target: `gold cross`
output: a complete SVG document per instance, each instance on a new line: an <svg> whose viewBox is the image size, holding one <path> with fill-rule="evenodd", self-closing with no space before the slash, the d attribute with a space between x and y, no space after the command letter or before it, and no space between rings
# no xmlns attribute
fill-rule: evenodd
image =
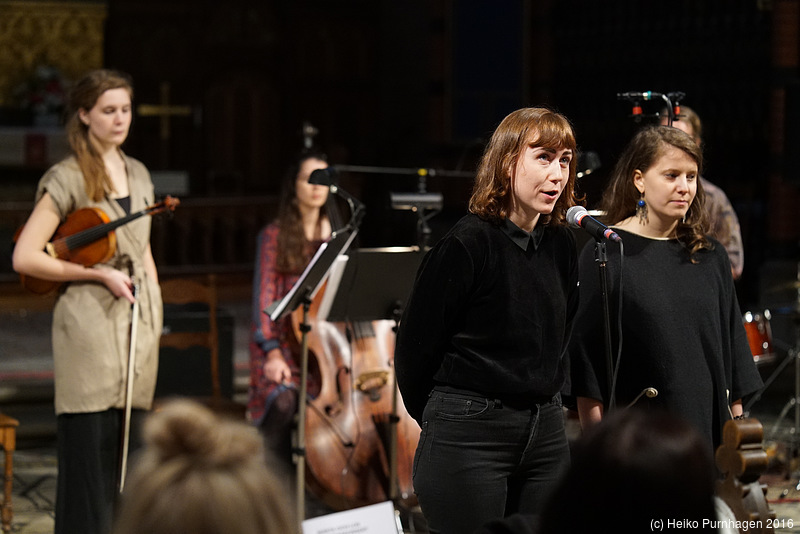
<svg viewBox="0 0 800 534"><path fill-rule="evenodd" d="M139 116L155 116L160 117L160 137L162 141L167 141L170 137L170 124L169 120L171 116L189 116L192 112L191 106L185 105L170 105L169 100L170 86L169 82L162 82L160 86L160 104L141 104L137 107Z"/></svg>

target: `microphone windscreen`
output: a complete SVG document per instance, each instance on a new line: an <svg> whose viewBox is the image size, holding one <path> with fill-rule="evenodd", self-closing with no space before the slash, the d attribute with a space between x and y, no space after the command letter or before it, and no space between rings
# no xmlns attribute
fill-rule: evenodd
<svg viewBox="0 0 800 534"><path fill-rule="evenodd" d="M589 212L582 206L577 205L571 207L567 210L566 219L569 224L576 227L580 226L578 220L582 216Z"/></svg>
<svg viewBox="0 0 800 534"><path fill-rule="evenodd" d="M318 169L312 171L308 179L308 183L314 185L321 185L330 186L334 181L335 171L329 167L330 168Z"/></svg>

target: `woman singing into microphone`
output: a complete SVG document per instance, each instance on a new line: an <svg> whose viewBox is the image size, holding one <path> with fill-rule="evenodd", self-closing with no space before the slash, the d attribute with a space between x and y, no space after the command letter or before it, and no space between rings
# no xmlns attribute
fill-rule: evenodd
<svg viewBox="0 0 800 534"><path fill-rule="evenodd" d="M469 211L425 257L399 327L395 356L398 383L408 412L423 428L414 463L413 485L431 532L468 533L489 520L516 512L535 514L569 456L560 396L565 374L562 361L578 299L576 246L573 234L566 226L566 211L575 204L576 142L571 126L564 116L543 108L524 108L507 115L495 131L480 163Z"/></svg>

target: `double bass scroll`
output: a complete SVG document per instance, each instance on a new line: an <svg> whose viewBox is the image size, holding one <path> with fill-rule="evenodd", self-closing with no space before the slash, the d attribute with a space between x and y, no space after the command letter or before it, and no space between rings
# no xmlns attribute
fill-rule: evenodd
<svg viewBox="0 0 800 534"><path fill-rule="evenodd" d="M768 456L762 445L763 427L757 419L733 419L726 422L723 428L723 442L717 449L715 455L716 465L725 477L717 482L717 494L728 506L738 521L753 522L760 527L750 529L759 533L773 532L771 525L776 516L774 511L770 509L766 497L767 487L759 482L760 475L766 470L768 463Z"/></svg>

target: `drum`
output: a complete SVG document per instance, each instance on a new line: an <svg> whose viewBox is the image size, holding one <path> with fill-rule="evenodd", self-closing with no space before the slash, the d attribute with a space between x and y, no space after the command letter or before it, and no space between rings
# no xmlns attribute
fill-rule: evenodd
<svg viewBox="0 0 800 534"><path fill-rule="evenodd" d="M745 312L743 319L745 329L753 358L757 365L766 363L775 359L775 355L772 349L772 336L770 324L771 314L769 310L764 310L763 313L754 313L750 311Z"/></svg>

